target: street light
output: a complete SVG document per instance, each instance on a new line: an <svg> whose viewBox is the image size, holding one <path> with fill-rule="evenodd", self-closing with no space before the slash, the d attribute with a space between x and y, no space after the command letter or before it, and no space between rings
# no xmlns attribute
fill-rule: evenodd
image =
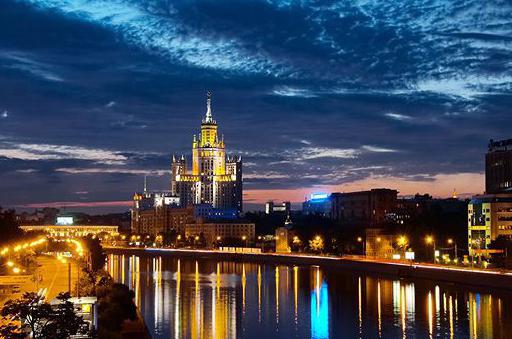
<svg viewBox="0 0 512 339"><path fill-rule="evenodd" d="M247 239L246 235L243 235L242 238L243 241L245 241L245 247L247 247Z"/></svg>
<svg viewBox="0 0 512 339"><path fill-rule="evenodd" d="M367 254L365 253L366 251L365 252L366 248L365 250L366 246L366 242L365 242L362 237L357 237L357 241L361 243L362 243L362 245L363 255Z"/></svg>
<svg viewBox="0 0 512 339"><path fill-rule="evenodd" d="M449 245L454 245L454 258L457 259L458 257L457 247L457 243L451 238L450 237L447 241Z"/></svg>
<svg viewBox="0 0 512 339"><path fill-rule="evenodd" d="M435 263L435 251L436 253L435 244L435 240L433 236L431 235L429 235L425 237L425 241L427 245L433 245L433 260Z"/></svg>

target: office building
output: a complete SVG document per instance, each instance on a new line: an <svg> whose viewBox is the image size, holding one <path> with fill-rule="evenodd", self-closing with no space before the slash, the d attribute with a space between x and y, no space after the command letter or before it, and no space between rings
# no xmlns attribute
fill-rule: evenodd
<svg viewBox="0 0 512 339"><path fill-rule="evenodd" d="M310 195L310 199L306 199L303 203L302 208L303 214L310 215L316 215L326 217L331 217L332 199L331 195L324 193L315 193Z"/></svg>
<svg viewBox="0 0 512 339"><path fill-rule="evenodd" d="M504 236L512 238L512 194L492 194L490 195L477 195L472 198L468 206L468 245L470 255L483 254L484 256L492 240L494 240L499 236Z"/></svg>
<svg viewBox="0 0 512 339"><path fill-rule="evenodd" d="M398 191L391 189L371 189L373 190L344 193L333 193L330 197L331 208L330 215L332 219L344 224L349 224L364 227L370 227L386 223L388 214L397 209L397 197Z"/></svg>
<svg viewBox="0 0 512 339"><path fill-rule="evenodd" d="M486 179L486 194L494 194L506 192L512 192L512 139L497 141L491 139L489 143L488 150L486 157L486 171L485 175Z"/></svg>

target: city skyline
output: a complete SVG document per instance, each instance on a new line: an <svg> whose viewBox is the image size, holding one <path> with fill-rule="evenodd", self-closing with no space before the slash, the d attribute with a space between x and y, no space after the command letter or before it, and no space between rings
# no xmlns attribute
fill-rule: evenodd
<svg viewBox="0 0 512 339"><path fill-rule="evenodd" d="M508 139L511 78L508 54L510 49L510 5L497 6L470 1L461 6L435 1L430 8L416 0L402 8L399 4L375 3L320 6L308 1L296 6L282 0L233 4L199 1L191 6L163 2L119 1L6 1L2 3L0 39L0 163L0 207L62 206L118 210L129 209L132 194L142 188L144 175L148 176L149 189L167 188L170 176L169 160L172 154L189 154L191 137L204 113L204 94L211 88L215 102L215 116L229 140L230 152L242 155L244 162L244 203L250 210L270 199L300 203L312 192L354 191L382 187L398 189L403 196L426 192L439 197L450 197L455 188L461 197L484 192L484 161L489 139Z"/></svg>

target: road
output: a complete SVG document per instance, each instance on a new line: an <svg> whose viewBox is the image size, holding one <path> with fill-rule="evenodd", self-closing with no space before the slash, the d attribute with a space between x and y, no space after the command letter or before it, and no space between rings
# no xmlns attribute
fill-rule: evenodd
<svg viewBox="0 0 512 339"><path fill-rule="evenodd" d="M38 256L37 261L39 266L34 275L23 284L20 287L20 292L9 295L4 295L0 303L3 304L8 299L15 299L21 297L22 294L26 292L35 292L45 296L46 300L49 301L56 297L59 293L68 291L68 264L63 263L54 257L48 256ZM77 279L78 267L72 260L71 269L72 288L74 288ZM43 280L37 281L36 277L39 277Z"/></svg>

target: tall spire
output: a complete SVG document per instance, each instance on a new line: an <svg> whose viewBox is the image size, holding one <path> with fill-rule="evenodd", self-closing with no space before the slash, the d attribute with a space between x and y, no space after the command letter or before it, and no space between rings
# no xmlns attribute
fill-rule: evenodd
<svg viewBox="0 0 512 339"><path fill-rule="evenodd" d="M211 109L211 98L212 94L211 91L208 91L207 94L207 106L206 117L204 122L207 123L213 123L213 121Z"/></svg>

